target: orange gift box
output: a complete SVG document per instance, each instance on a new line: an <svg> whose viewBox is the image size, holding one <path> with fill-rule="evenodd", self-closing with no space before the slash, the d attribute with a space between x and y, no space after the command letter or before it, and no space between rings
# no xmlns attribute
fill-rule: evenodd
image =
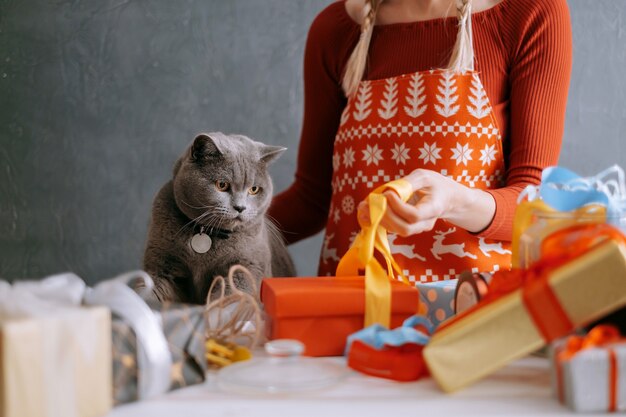
<svg viewBox="0 0 626 417"><path fill-rule="evenodd" d="M279 339L286 338L299 340L305 344L305 356L338 356L344 354L347 336L363 328L365 305L365 282L363 277L329 277L307 278L267 278L262 281L261 298L267 314L267 330L269 339ZM406 318L418 312L419 293L416 288L397 281L391 281L391 328L399 327Z"/></svg>

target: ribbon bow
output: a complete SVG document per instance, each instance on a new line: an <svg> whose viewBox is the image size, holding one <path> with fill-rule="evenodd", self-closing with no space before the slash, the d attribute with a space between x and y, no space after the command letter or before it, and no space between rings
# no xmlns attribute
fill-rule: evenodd
<svg viewBox="0 0 626 417"><path fill-rule="evenodd" d="M371 375L401 381L415 380L424 375L428 372L423 360L422 349L428 342L433 329L432 325L426 317L414 315L406 319L401 327L391 330L377 324L368 327L349 336L347 340L346 355L348 359L348 366L361 372Z"/></svg>
<svg viewBox="0 0 626 417"><path fill-rule="evenodd" d="M336 272L336 276L352 276L359 275L359 270L365 269L365 311L364 328L376 323L390 327L391 305L391 288L390 281L398 276L406 283L409 284L408 280L400 267L395 261L392 256L387 237L387 230L379 225L387 209L387 201L383 193L388 190L394 190L403 201L407 201L413 192L412 186L408 181L400 179L380 186L370 193L367 198L370 212L370 224L362 224L359 218L361 230L350 248L340 261ZM375 248L386 261L386 272L374 255Z"/></svg>
<svg viewBox="0 0 626 417"><path fill-rule="evenodd" d="M427 345L434 328L431 322L424 316L413 315L405 320L401 327L391 330L377 324L370 326L348 336L346 347L346 353L349 351L353 342L358 340L376 349L382 349L387 346L390 347L398 347L406 344ZM415 328L420 327L420 329Z"/></svg>
<svg viewBox="0 0 626 417"><path fill-rule="evenodd" d="M557 360L562 361L569 360L580 351L592 348L603 347L607 345L616 343L623 340L618 328L612 325L597 325L584 336L575 335L567 338L565 346L557 355Z"/></svg>

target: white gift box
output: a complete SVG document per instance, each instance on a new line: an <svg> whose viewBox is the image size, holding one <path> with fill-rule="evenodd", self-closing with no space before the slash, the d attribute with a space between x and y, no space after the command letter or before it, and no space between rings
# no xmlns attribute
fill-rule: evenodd
<svg viewBox="0 0 626 417"><path fill-rule="evenodd" d="M38 289L33 289L34 283L12 286L0 281L0 417L97 417L105 415L112 407L111 360L111 317L109 309L102 307L79 307L80 299L72 304L67 304L67 300L61 300L39 294L47 284L60 285L56 290L64 288L60 280L52 280L40 285ZM73 292L71 285L60 293L65 297ZM82 297L84 288L74 288L76 297Z"/></svg>
<svg viewBox="0 0 626 417"><path fill-rule="evenodd" d="M571 409L577 412L595 412L626 411L626 342L609 344L599 347L586 348L577 352L568 358L558 360L559 355L566 347L566 342L563 340L555 343L552 355L553 362L552 371L553 390L556 396Z"/></svg>

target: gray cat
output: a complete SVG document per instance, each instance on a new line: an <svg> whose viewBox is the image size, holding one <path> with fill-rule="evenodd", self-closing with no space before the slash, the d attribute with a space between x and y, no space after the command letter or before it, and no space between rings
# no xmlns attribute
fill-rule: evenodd
<svg viewBox="0 0 626 417"><path fill-rule="evenodd" d="M286 148L266 145L240 135L226 135L218 132L198 135L191 145L175 164L173 179L164 185L154 200L143 267L155 280L155 295L160 300L204 304L213 277L219 275L226 276L231 265L240 264L248 268L259 282L265 276L295 276L295 269L279 233L265 215L271 201L273 186L267 170L268 165L282 154Z"/></svg>

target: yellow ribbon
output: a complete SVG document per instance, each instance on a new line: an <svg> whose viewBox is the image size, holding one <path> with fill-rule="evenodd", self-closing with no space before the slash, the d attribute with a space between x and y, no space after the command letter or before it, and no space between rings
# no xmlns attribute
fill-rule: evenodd
<svg viewBox="0 0 626 417"><path fill-rule="evenodd" d="M545 230L541 233L545 236L556 230L561 229L575 223L604 223L606 220L606 207L598 204L591 204L570 212L559 212L554 209L541 200L534 200L532 201L523 201L516 208L513 227L513 233L511 245L512 255L512 264L513 268L520 268L522 265L522 258L520 244L520 239L525 230L529 228L534 221L536 217L546 213L546 218L551 219Z"/></svg>
<svg viewBox="0 0 626 417"><path fill-rule="evenodd" d="M365 269L365 327L377 323L389 328L391 313L391 288L390 281L400 276L405 283L410 284L401 268L392 257L387 237L387 230L379 225L387 209L387 201L383 193L388 190L394 190L403 201L407 201L413 192L411 184L405 180L400 179L380 186L370 193L367 198L370 214L370 224L362 224L359 218L361 229L350 248L340 261L336 272L336 276L352 276L359 275L359 270ZM386 272L374 256L374 248L378 251L385 260L387 268Z"/></svg>

